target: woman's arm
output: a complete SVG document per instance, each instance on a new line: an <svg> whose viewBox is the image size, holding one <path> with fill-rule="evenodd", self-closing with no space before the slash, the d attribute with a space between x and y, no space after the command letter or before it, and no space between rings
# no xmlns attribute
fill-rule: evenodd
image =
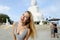
<svg viewBox="0 0 60 40"><path fill-rule="evenodd" d="M16 40L16 37L14 33L13 36L13 40Z"/></svg>
<svg viewBox="0 0 60 40"><path fill-rule="evenodd" d="M12 28L12 32L13 40L16 40L16 37L14 33L14 29L15 23L13 23Z"/></svg>
<svg viewBox="0 0 60 40"><path fill-rule="evenodd" d="M28 40L28 39L30 35L30 29L28 29L28 32L24 40Z"/></svg>

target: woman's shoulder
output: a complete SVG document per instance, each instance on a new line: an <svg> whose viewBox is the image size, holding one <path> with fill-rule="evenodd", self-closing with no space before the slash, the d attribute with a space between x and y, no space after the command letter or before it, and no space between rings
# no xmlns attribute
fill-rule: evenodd
<svg viewBox="0 0 60 40"><path fill-rule="evenodd" d="M12 27L14 28L17 27L18 23L14 22L13 23Z"/></svg>

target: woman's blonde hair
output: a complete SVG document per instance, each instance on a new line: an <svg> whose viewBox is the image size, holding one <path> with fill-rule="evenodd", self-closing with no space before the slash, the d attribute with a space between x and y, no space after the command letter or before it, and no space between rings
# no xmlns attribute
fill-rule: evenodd
<svg viewBox="0 0 60 40"><path fill-rule="evenodd" d="M29 26L28 28L30 29L30 35L33 40L34 40L34 36L36 32L35 25L34 24L33 17L30 11L26 11L29 15L29 20L28 21L30 22L26 23L30 25ZM13 30L14 32L14 27L15 23L13 23L13 25L12 32L14 33ZM16 37L13 38L16 40ZM13 34L13 35L14 35L15 34Z"/></svg>
<svg viewBox="0 0 60 40"><path fill-rule="evenodd" d="M34 38L35 32L36 31L33 19L33 17L30 11L26 11L29 15L29 22L30 34L31 38L35 39Z"/></svg>

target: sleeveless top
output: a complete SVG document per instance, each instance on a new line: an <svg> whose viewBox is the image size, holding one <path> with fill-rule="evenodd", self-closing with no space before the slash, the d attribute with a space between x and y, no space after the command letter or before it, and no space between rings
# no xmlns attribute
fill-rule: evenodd
<svg viewBox="0 0 60 40"><path fill-rule="evenodd" d="M28 31L27 27L22 33L23 34L18 34L17 31L17 26L19 25L16 25L14 29L14 33L16 37L16 40L24 40L25 36L26 37Z"/></svg>

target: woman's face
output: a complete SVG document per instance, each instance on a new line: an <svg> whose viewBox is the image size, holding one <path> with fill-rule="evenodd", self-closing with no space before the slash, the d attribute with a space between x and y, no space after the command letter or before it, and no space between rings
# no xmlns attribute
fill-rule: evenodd
<svg viewBox="0 0 60 40"><path fill-rule="evenodd" d="M29 19L29 15L28 12L25 12L21 17L21 22L25 23L30 20L27 19Z"/></svg>

